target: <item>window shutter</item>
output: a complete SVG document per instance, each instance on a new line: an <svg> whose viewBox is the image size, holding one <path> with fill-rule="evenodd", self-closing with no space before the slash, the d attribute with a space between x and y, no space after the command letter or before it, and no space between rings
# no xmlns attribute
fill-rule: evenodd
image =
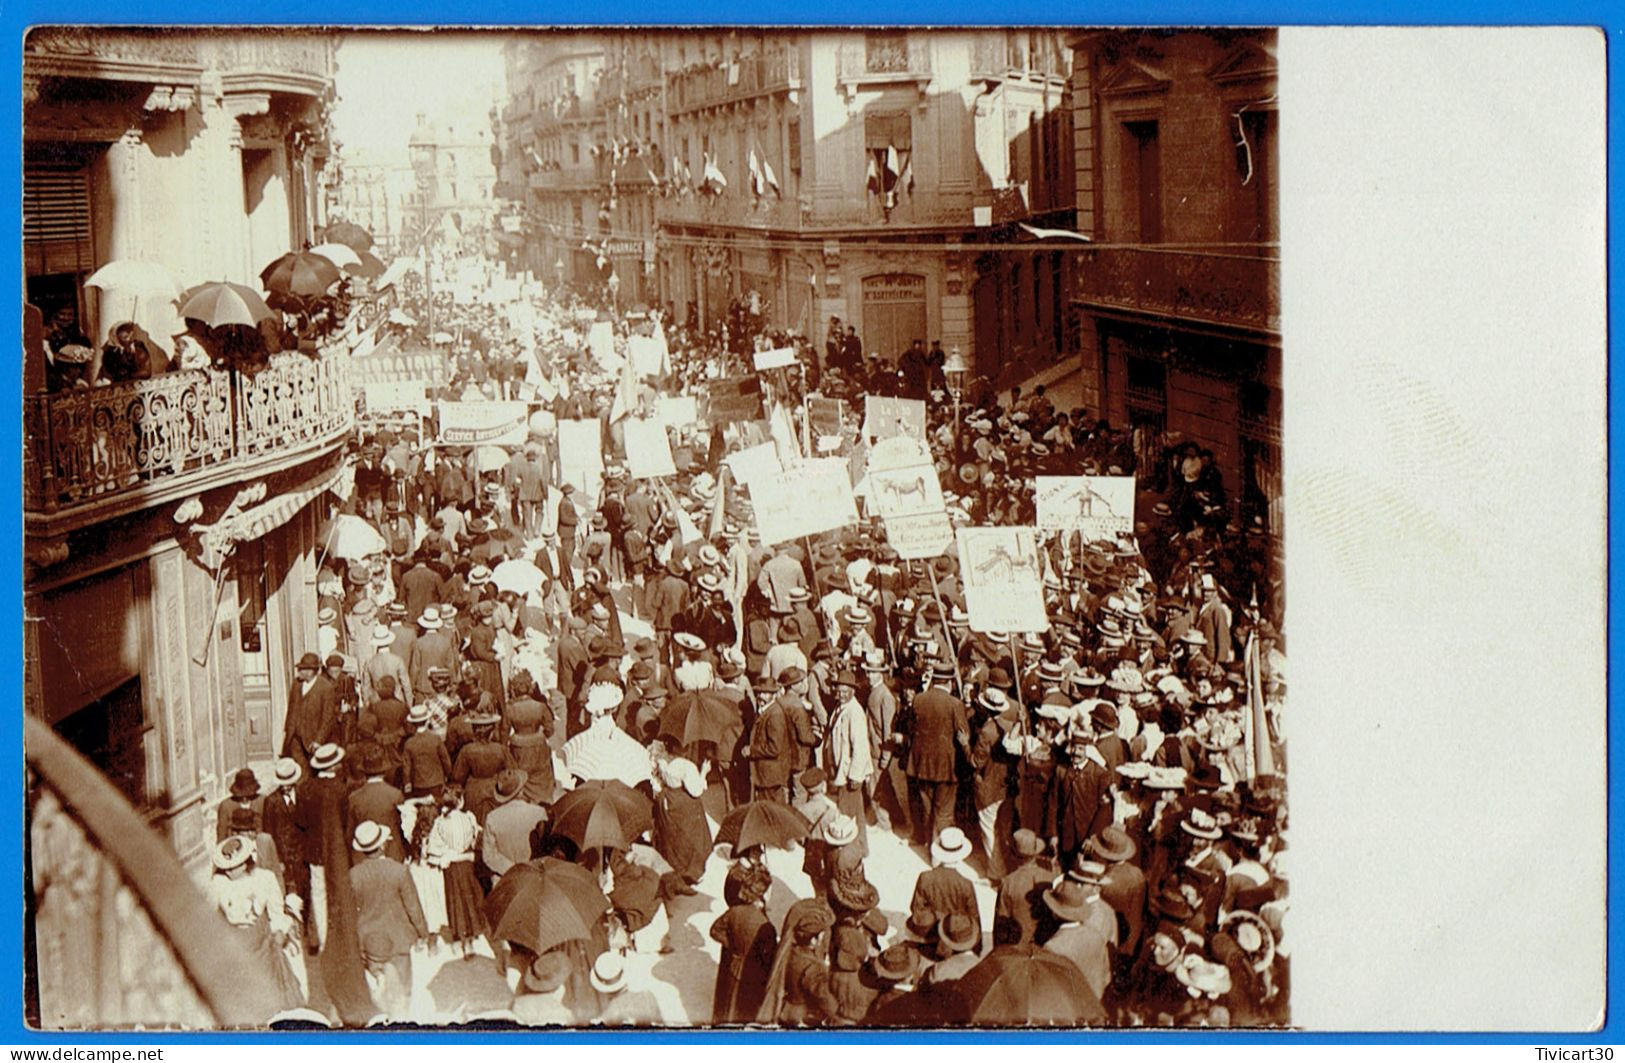
<svg viewBox="0 0 1625 1063"><path fill-rule="evenodd" d="M84 167L29 163L25 166L23 234L25 272L29 275L82 274L89 272L94 266L89 175Z"/></svg>

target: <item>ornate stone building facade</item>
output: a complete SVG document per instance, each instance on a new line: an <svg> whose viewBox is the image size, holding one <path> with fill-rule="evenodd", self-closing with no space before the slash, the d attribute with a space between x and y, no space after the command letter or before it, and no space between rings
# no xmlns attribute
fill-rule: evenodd
<svg viewBox="0 0 1625 1063"><path fill-rule="evenodd" d="M355 414L343 357L285 353L253 376L217 369L169 370L145 380L24 396L25 710L89 760L168 841L181 860L197 863L214 840L213 811L238 767L276 755L294 659L317 646L313 588L325 521ZM166 296L143 298L85 288L85 277L111 260L136 259L163 264L184 287L218 279L250 284L264 264L308 239L322 221L319 195L333 70L329 38L313 34L116 32L38 29L26 39L24 252L30 301L46 316L71 308L97 342L115 321L134 318L161 348L177 333L162 316L176 312Z"/></svg>
<svg viewBox="0 0 1625 1063"><path fill-rule="evenodd" d="M1260 518L1276 533L1280 523L1280 324L1275 35L1273 31L1090 32L1073 38L1072 87L1078 227L1104 246L1075 253L1074 305L1078 311L1087 406L1119 425L1134 426L1146 464L1169 442L1191 441L1211 451L1240 515Z"/></svg>

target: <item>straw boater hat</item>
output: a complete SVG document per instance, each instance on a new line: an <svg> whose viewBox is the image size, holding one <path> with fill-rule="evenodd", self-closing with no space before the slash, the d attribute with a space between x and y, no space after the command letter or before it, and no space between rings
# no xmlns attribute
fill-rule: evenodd
<svg viewBox="0 0 1625 1063"><path fill-rule="evenodd" d="M618 953L612 951L603 953L595 960L590 976L590 984L599 992L612 995L621 992L626 986L626 976L624 960Z"/></svg>
<svg viewBox="0 0 1625 1063"><path fill-rule="evenodd" d="M963 863L971 853L971 844L960 828L951 826L943 829L931 845L930 850L933 866L954 866Z"/></svg>
<svg viewBox="0 0 1625 1063"><path fill-rule="evenodd" d="M336 622L337 618L337 612L330 606L323 606L318 610L317 617L317 621L319 625L330 625Z"/></svg>
<svg viewBox="0 0 1625 1063"><path fill-rule="evenodd" d="M838 847L849 844L857 839L859 835L859 829L855 818L847 815L837 815L826 826L824 832L824 839L829 845Z"/></svg>
<svg viewBox="0 0 1625 1063"><path fill-rule="evenodd" d="M1008 707L1008 699L1006 694L1001 690L994 688L989 688L980 693L976 699L978 705L990 713L999 714L1005 711Z"/></svg>
<svg viewBox="0 0 1625 1063"><path fill-rule="evenodd" d="M303 770L297 761L288 757L278 758L275 767L275 780L278 786L289 786L296 785L303 776Z"/></svg>
<svg viewBox="0 0 1625 1063"><path fill-rule="evenodd" d="M1223 835L1215 816L1201 808L1192 808L1180 825L1182 830L1195 837L1206 840L1217 840Z"/></svg>
<svg viewBox="0 0 1625 1063"><path fill-rule="evenodd" d="M443 621L439 607L430 604L417 619L417 625L427 630L440 630L443 626Z"/></svg>
<svg viewBox="0 0 1625 1063"><path fill-rule="evenodd" d="M379 626L374 629L371 639L372 646L380 648L388 647L396 641L397 636L391 629L383 626Z"/></svg>
<svg viewBox="0 0 1625 1063"><path fill-rule="evenodd" d="M705 644L699 637L689 632L684 631L673 634L673 639L680 647L691 652L698 653L705 651Z"/></svg>
<svg viewBox="0 0 1625 1063"><path fill-rule="evenodd" d="M382 851L391 836L388 828L368 819L355 828L352 841L352 848L357 852L364 855Z"/></svg>
<svg viewBox="0 0 1625 1063"><path fill-rule="evenodd" d="M415 725L426 724L431 716L427 701L412 707L406 717L406 722Z"/></svg>
<svg viewBox="0 0 1625 1063"><path fill-rule="evenodd" d="M337 767L343 760L345 756L345 748L333 743L327 743L317 747L310 756L310 766L313 771L326 771Z"/></svg>
<svg viewBox="0 0 1625 1063"><path fill-rule="evenodd" d="M220 871L228 871L244 865L255 856L255 844L245 837L240 835L227 837L218 844L211 857L214 868Z"/></svg>

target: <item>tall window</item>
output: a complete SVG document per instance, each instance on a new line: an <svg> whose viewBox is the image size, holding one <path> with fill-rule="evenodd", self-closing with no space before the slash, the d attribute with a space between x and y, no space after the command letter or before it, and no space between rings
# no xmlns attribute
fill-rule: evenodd
<svg viewBox="0 0 1625 1063"><path fill-rule="evenodd" d="M1242 240L1272 242L1279 240L1278 214L1276 208L1276 168L1275 163L1277 112L1271 110L1243 111L1232 127L1236 142L1237 173L1240 183L1239 213L1242 220L1240 236Z"/></svg>
<svg viewBox="0 0 1625 1063"><path fill-rule="evenodd" d="M1137 234L1141 243L1158 243L1163 239L1161 157L1158 125L1157 121L1124 122L1125 139L1125 175L1130 183L1125 198L1135 205Z"/></svg>
<svg viewBox="0 0 1625 1063"><path fill-rule="evenodd" d="M802 167L800 134L801 134L800 118L792 118L787 121L787 140L788 144L787 167L790 173L799 175Z"/></svg>
<svg viewBox="0 0 1625 1063"><path fill-rule="evenodd" d="M908 192L912 182L912 133L910 116L906 113L895 115L870 114L865 117L866 169L879 177L879 190L888 208L895 206L902 192Z"/></svg>
<svg viewBox="0 0 1625 1063"><path fill-rule="evenodd" d="M94 268L90 168L78 161L64 159L60 161L25 163L23 198L23 250L28 299L49 317L58 309L71 308L83 323L82 287L84 279Z"/></svg>

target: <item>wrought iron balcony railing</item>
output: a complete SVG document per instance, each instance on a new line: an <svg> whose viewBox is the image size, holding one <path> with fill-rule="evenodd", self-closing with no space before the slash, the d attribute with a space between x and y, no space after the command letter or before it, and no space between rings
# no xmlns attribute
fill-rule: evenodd
<svg viewBox="0 0 1625 1063"><path fill-rule="evenodd" d="M674 114L726 104L759 96L800 88L802 80L799 51L792 47L779 47L743 56L736 61L672 73L668 80L668 105Z"/></svg>
<svg viewBox="0 0 1625 1063"><path fill-rule="evenodd" d="M266 968L252 957L195 885L172 851L101 774L36 717L23 716L28 783L26 803L29 880L25 883L26 913L34 943L27 982L29 1019L44 1030L216 1028L266 1025L271 1016L265 1002L277 999Z"/></svg>
<svg viewBox="0 0 1625 1063"><path fill-rule="evenodd" d="M1137 247L1089 249L1079 252L1073 298L1082 304L1276 334L1280 334L1280 260L1266 250L1222 252Z"/></svg>
<svg viewBox="0 0 1625 1063"><path fill-rule="evenodd" d="M344 356L334 355L314 359L299 353L276 355L269 366L253 376L211 369L171 372L147 380L24 397L24 484L26 512L48 514L166 485L177 485L240 460L258 460L341 439L352 427L354 408Z"/></svg>

